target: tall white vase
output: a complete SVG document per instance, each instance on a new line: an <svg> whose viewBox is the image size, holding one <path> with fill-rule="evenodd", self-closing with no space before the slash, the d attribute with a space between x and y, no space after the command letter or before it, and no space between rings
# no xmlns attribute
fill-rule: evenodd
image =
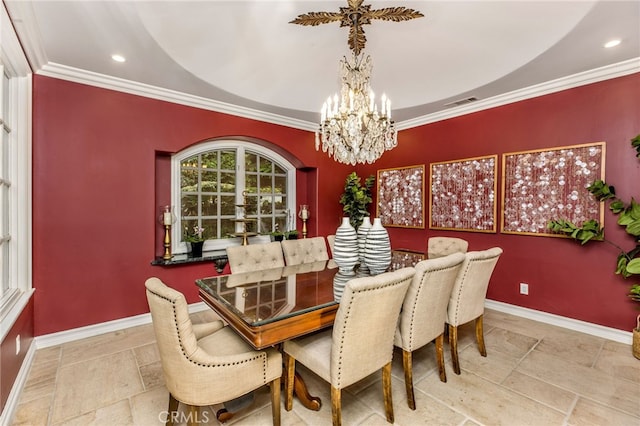
<svg viewBox="0 0 640 426"><path fill-rule="evenodd" d="M333 258L340 270L344 274L352 274L354 268L358 261L359 256L358 251L358 244L357 235L355 230L350 223L348 217L344 217L341 225L337 229L335 235Z"/></svg>
<svg viewBox="0 0 640 426"><path fill-rule="evenodd" d="M369 216L364 216L362 223L358 228L357 233L358 244L359 258L360 265L364 264L365 247L366 239L368 232L372 225L371 221Z"/></svg>
<svg viewBox="0 0 640 426"><path fill-rule="evenodd" d="M364 261L373 276L374 275L385 272L391 262L391 248L390 241L387 230L382 226L380 218L375 218L372 227L369 229L365 243L365 252Z"/></svg>

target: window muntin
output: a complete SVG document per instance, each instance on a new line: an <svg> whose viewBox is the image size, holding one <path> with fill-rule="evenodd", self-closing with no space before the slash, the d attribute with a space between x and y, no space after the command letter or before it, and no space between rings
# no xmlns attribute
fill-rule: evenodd
<svg viewBox="0 0 640 426"><path fill-rule="evenodd" d="M172 203L178 216L178 220L172 230L172 253L182 253L187 251L184 236L185 229L204 228L207 239L204 250L222 249L230 245L239 244L241 240L229 236L242 231L243 224L234 220L243 217L243 209L237 206L245 202L244 217L257 220L248 224L249 230L261 234L257 239L266 241L270 232L276 227L283 231L295 226L295 167L282 156L259 145L245 141L220 140L203 143L174 155L172 162Z"/></svg>

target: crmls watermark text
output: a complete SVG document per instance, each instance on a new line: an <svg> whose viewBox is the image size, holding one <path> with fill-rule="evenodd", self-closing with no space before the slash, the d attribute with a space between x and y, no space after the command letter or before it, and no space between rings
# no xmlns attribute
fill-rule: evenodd
<svg viewBox="0 0 640 426"><path fill-rule="evenodd" d="M190 424L209 423L209 411L201 411L197 410L199 411L185 413L183 412L173 412L163 411L159 413L158 418L162 423L166 423L170 418L172 423L185 423Z"/></svg>

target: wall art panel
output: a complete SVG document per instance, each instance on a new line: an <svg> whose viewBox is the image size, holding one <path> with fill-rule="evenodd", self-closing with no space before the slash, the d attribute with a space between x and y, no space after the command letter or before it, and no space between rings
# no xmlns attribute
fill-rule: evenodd
<svg viewBox="0 0 640 426"><path fill-rule="evenodd" d="M553 219L567 219L580 226L586 220L597 219L602 225L604 217L603 203L598 202L586 189L593 181L604 178L604 164L605 146L605 142L503 154L502 169L502 207L501 232L506 233L514 233L545 236L560 236L547 230L547 223Z"/></svg>
<svg viewBox="0 0 640 426"><path fill-rule="evenodd" d="M460 230L476 232L496 232L496 195L497 155L487 156L451 161L431 163L430 168L430 229Z"/></svg>
<svg viewBox="0 0 640 426"><path fill-rule="evenodd" d="M384 226L414 228L424 228L424 165L419 165L399 168L377 170L377 182L378 186L377 193L377 214Z"/></svg>

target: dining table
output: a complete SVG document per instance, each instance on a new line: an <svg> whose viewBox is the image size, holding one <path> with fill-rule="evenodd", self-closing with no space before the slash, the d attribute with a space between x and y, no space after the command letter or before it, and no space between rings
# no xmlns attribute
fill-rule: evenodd
<svg viewBox="0 0 640 426"><path fill-rule="evenodd" d="M339 298L334 295L334 283L343 283L352 278L370 275L365 267L346 272L340 270L333 259L320 261L240 273L234 273L203 278L196 280L201 300L211 308L233 329L256 350L278 345L288 340L315 332L332 326L339 306ZM426 258L424 253L406 250L393 250L389 271L413 265ZM309 394L301 377L297 373L294 382L295 394L304 406L312 410L320 410L322 400Z"/></svg>

